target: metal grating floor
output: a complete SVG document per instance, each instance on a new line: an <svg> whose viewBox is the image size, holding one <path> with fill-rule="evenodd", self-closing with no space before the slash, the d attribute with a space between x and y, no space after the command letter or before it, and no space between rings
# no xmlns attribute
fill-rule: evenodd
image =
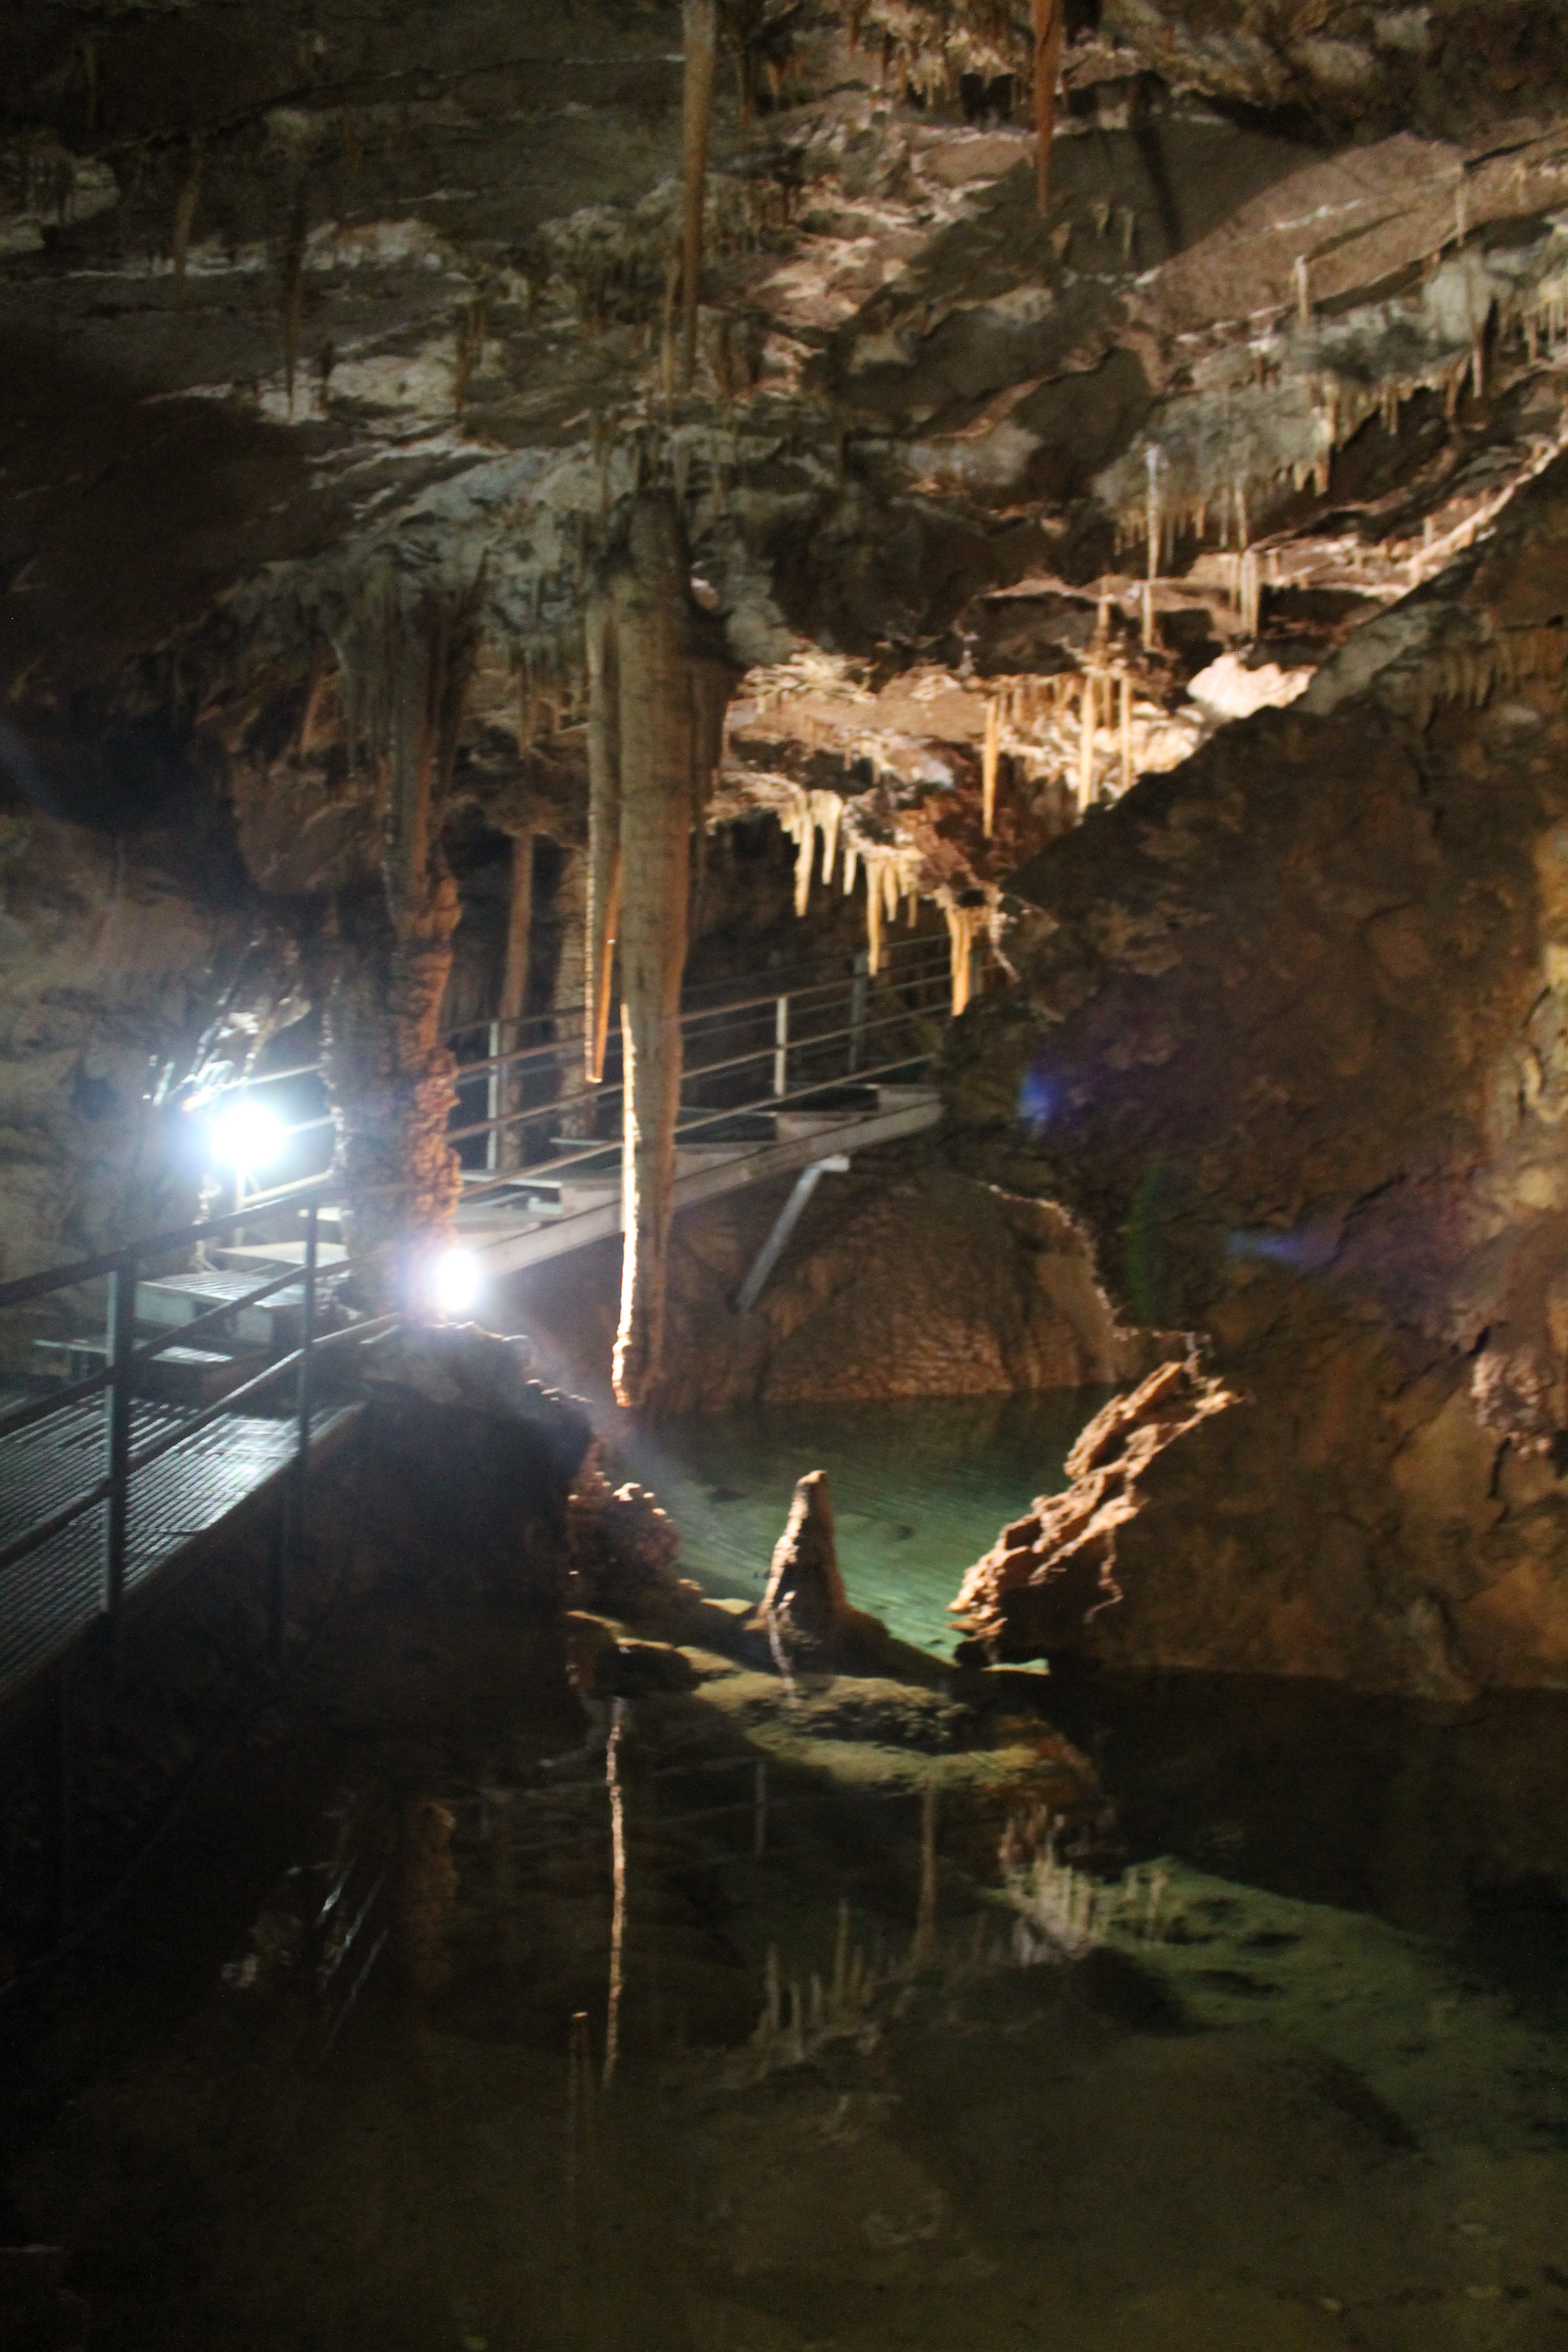
<svg viewBox="0 0 1568 2352"><path fill-rule="evenodd" d="M126 1590L143 1584L195 1538L215 1527L294 1457L297 1434L293 1420L237 1413L214 1422L138 1474L131 1483ZM101 1611L106 1505L100 1504L33 1553L0 1571L0 1699L65 1647ZM62 1410L0 1445L0 1546L24 1533L96 1485L105 1465L104 1408L95 1402ZM195 1409L137 1399L132 1407L132 1453L197 1415ZM353 1408L324 1408L312 1419L312 1445Z"/></svg>

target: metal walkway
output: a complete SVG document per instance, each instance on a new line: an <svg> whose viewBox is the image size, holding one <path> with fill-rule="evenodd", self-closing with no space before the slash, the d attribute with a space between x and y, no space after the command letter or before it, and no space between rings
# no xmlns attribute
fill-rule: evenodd
<svg viewBox="0 0 1568 2352"><path fill-rule="evenodd" d="M14 1696L100 1619L116 1639L127 1608L196 1543L254 1496L273 1487L301 1531L310 1460L347 1433L358 1408L324 1400L317 1383L323 1351L369 1339L398 1318L356 1319L335 1298L353 1265L331 1235L337 1217L330 1170L319 1169L268 1192L253 1192L226 1216L0 1287L0 1307L28 1306L53 1294L110 1299L86 1311L92 1336L45 1339L42 1357L65 1381L0 1410L0 1703ZM753 1305L818 1177L863 1150L934 1125L941 1105L927 1076L951 1014L953 977L946 940L899 942L873 975L863 958L784 991L710 992L683 1011L683 1108L676 1136L678 1209L794 1172L797 1182L735 1301L742 1312ZM451 1139L468 1159L456 1232L484 1274L497 1277L613 1236L622 1225L621 1078L615 1053L598 1087L584 1084L581 1025L563 1020L542 1043L520 1044L487 1024L488 1053L461 1067ZM206 1099L321 1079L313 1066L213 1086ZM247 1244L238 1229L275 1226L281 1218L296 1237ZM322 1114L297 1121L289 1134L317 1139L331 1124ZM271 1614L280 1642L282 1544ZM194 1273L163 1270L189 1265L196 1244L213 1263Z"/></svg>
<svg viewBox="0 0 1568 2352"><path fill-rule="evenodd" d="M304 1538L310 1465L348 1435L359 1407L321 1391L323 1352L373 1337L395 1318L353 1319L332 1296L347 1262L321 1241L319 1203L305 1208L305 1240L241 1270L162 1271L171 1258L188 1261L196 1244L217 1251L253 1213L247 1209L204 1225L149 1238L114 1254L0 1286L0 1307L96 1298L109 1286L107 1328L85 1338L39 1343L50 1364L65 1363L67 1378L0 1409L0 1703L13 1698L95 1625L117 1640L124 1618L160 1577L252 1498L271 1492L279 1514L269 1599L275 1648L282 1644L287 1564L282 1513L288 1508L296 1543Z"/></svg>
<svg viewBox="0 0 1568 2352"><path fill-rule="evenodd" d="M236 1413L178 1439L129 1485L123 1589L124 1601L296 1463L297 1431L289 1420ZM107 1497L86 1507L44 1543L0 1571L0 1697L29 1680L105 1612L105 1565L110 1503ZM89 1403L64 1408L0 1445L0 1553L95 1486L105 1454L105 1418L102 1407ZM200 1420L195 1409L136 1401L131 1413L131 1443L134 1454ZM316 1451L352 1418L353 1408L335 1407L313 1413L309 1440Z"/></svg>

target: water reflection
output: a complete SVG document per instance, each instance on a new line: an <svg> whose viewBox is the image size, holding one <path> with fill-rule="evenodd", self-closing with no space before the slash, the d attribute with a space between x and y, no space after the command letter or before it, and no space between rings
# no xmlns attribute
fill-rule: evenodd
<svg viewBox="0 0 1568 2352"><path fill-rule="evenodd" d="M818 1466L828 1473L842 1569L851 1601L879 1616L903 1640L947 1658L954 1640L947 1611L964 1570L1037 1495L1060 1490L1066 1453L1109 1391L1089 1391L787 1407L668 1423L626 1453L628 1473L654 1488L681 1529L688 1572L740 1591L760 1593L797 1477Z"/></svg>

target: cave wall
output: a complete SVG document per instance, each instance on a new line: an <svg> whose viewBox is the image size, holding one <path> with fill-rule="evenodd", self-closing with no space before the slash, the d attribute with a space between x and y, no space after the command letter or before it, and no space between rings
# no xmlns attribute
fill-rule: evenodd
<svg viewBox="0 0 1568 2352"><path fill-rule="evenodd" d="M235 911L210 879L205 886L181 868L173 842L109 835L22 806L0 812L0 1280L100 1249L110 1237L159 1228L190 1213L197 1170L174 1150L145 1097L165 1059L189 1049L210 1005L214 961L234 951Z"/></svg>
<svg viewBox="0 0 1568 2352"><path fill-rule="evenodd" d="M1563 692L1568 616L1568 467L1560 459L1512 509L1494 541L1380 625L1382 635L1324 672L1300 705L1237 725L1176 775L1147 782L1020 872L1019 990L961 1023L950 1056L950 1155L966 1171L1066 1204L1094 1233L1101 1272L1124 1315L1190 1329L1237 1401L1151 1461L1106 1556L1121 1600L1051 1636L1114 1661L1321 1675L1451 1696L1485 1685L1568 1683L1568 734ZM1007 1638L1014 1655L1044 1643L1024 1604Z"/></svg>
<svg viewBox="0 0 1568 2352"><path fill-rule="evenodd" d="M673 1221L667 1342L670 1369L661 1409L674 1414L774 1404L1081 1388L1138 1376L1165 1343L1120 1327L1097 1286L1081 1235L1058 1210L955 1173L918 1145L884 1147L858 1158L849 1173L825 1176L753 1311L738 1316L732 1303L791 1188L788 1178L722 1197ZM596 1403L607 1395L619 1280L619 1244L611 1241L514 1278L504 1292L505 1310L540 1346L553 1377L577 1386Z"/></svg>

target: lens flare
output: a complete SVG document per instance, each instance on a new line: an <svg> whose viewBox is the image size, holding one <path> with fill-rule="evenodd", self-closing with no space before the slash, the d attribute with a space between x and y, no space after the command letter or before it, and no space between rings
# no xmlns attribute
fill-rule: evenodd
<svg viewBox="0 0 1568 2352"><path fill-rule="evenodd" d="M455 1319L471 1311L478 1300L482 1285L479 1263L471 1253L456 1247L447 1250L436 1260L431 1277L432 1295L438 1312L447 1319Z"/></svg>
<svg viewBox="0 0 1568 2352"><path fill-rule="evenodd" d="M214 1122L209 1134L209 1149L214 1160L241 1175L250 1176L274 1164L287 1141L283 1124L275 1114L258 1104L243 1100L222 1113Z"/></svg>

